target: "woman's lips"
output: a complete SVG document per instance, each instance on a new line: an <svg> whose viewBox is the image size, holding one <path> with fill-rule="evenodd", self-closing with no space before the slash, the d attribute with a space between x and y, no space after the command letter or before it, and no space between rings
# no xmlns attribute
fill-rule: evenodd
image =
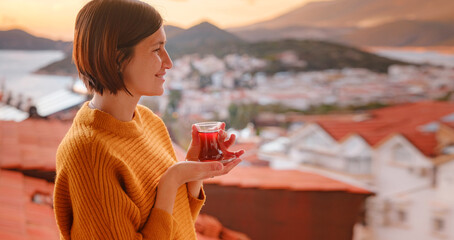
<svg viewBox="0 0 454 240"><path fill-rule="evenodd" d="M167 73L163 72L165 73L161 73L155 74L155 76L164 80L164 75Z"/></svg>

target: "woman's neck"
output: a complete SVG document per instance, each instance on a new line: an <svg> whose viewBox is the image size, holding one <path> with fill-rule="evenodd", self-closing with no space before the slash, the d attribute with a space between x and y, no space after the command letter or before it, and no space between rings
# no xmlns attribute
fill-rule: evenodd
<svg viewBox="0 0 454 240"><path fill-rule="evenodd" d="M134 111L138 102L140 98L129 95L123 91L119 91L116 95L104 93L103 96L95 92L94 96L89 105L92 108L98 109L111 115L115 118L121 121L127 122L132 120L134 116Z"/></svg>

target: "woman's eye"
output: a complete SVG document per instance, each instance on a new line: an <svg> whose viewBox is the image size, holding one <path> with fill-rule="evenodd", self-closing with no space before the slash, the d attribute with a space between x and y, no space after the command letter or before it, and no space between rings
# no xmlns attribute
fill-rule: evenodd
<svg viewBox="0 0 454 240"><path fill-rule="evenodd" d="M158 52L162 49L160 48L153 50L153 52Z"/></svg>

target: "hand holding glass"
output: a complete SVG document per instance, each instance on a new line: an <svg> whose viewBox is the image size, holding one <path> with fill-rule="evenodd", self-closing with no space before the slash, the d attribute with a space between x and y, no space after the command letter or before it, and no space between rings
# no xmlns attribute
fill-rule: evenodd
<svg viewBox="0 0 454 240"><path fill-rule="evenodd" d="M224 149L223 150L219 141L219 135L221 128L221 122L202 122L200 123L196 123L195 125L197 129L200 142L201 146L199 157L199 161L218 161L222 163L232 162L236 158L236 154L229 152Z"/></svg>

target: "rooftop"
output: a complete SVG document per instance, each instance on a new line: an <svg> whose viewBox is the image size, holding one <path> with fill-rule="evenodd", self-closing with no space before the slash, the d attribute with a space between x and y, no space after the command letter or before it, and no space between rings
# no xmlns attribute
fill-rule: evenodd
<svg viewBox="0 0 454 240"><path fill-rule="evenodd" d="M56 152L61 140L63 139L71 124L70 122L63 122L56 120L34 119L28 119L21 122L5 121L0 121L0 167L10 169L18 168L23 169L35 169L47 171L55 171Z"/></svg>
<svg viewBox="0 0 454 240"><path fill-rule="evenodd" d="M0 170L0 239L16 239L20 240L39 239L47 239L45 240L59 239L57 226L54 217L52 206L52 196L54 185L43 180L24 176L22 173L8 170ZM250 240L245 234L226 228L214 217L204 214L200 214L195 223L198 239L203 240L229 239L234 240Z"/></svg>
<svg viewBox="0 0 454 240"><path fill-rule="evenodd" d="M248 236L242 233L224 227L220 221L214 217L206 214L200 214L196 220L195 225L198 240L251 240Z"/></svg>
<svg viewBox="0 0 454 240"><path fill-rule="evenodd" d="M449 125L453 122L448 122L445 117L454 113L454 102L445 102L425 101L427 102L410 103L371 111L371 118L360 122L351 121L320 120L316 122L337 141L341 141L350 135L356 133L365 139L371 146L375 146L391 135L396 134L401 134L406 138L426 156L434 156L437 154L436 149L437 144L436 137L436 125L427 125L440 122Z"/></svg>
<svg viewBox="0 0 454 240"><path fill-rule="evenodd" d="M0 239L45 239L47 240L58 239L58 232L51 204L51 198L53 190L53 184L47 182L43 180L29 177L25 177L22 173L4 170L0 170Z"/></svg>
<svg viewBox="0 0 454 240"><path fill-rule="evenodd" d="M232 170L229 174L205 180L204 184L215 184L223 186L233 186L243 188L274 189L278 189L294 191L340 191L359 194L374 194L367 190L350 185L342 182L313 173L294 170L277 170L266 167L246 167L238 166Z"/></svg>
<svg viewBox="0 0 454 240"><path fill-rule="evenodd" d="M35 100L35 104L31 104L36 107L37 114L41 117L47 117L51 115L77 106L86 101L86 96L84 95L78 94L70 90L65 89L61 89L52 93ZM28 110L27 109L32 105L28 105L24 111L24 109L20 109L16 106L8 105L0 101L0 121L13 121L20 122L30 117Z"/></svg>
<svg viewBox="0 0 454 240"><path fill-rule="evenodd" d="M14 121L19 122L24 120L28 118L29 116L29 114L28 113L18 109L15 107L4 104L0 102L0 121Z"/></svg>

